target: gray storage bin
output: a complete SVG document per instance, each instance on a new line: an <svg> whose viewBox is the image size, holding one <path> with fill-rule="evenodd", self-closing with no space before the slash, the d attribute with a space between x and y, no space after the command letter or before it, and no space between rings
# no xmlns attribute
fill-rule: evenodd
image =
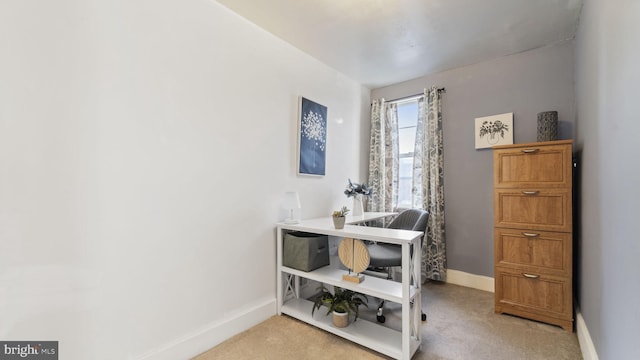
<svg viewBox="0 0 640 360"><path fill-rule="evenodd" d="M292 232L286 234L284 238L283 249L283 265L292 268L307 272L329 264L328 236L302 232Z"/></svg>

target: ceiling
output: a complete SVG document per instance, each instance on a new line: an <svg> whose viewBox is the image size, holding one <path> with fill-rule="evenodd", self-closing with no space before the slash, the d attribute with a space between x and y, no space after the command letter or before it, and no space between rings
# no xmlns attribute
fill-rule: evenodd
<svg viewBox="0 0 640 360"><path fill-rule="evenodd" d="M370 88L377 88L449 69L472 64L572 39L578 22L582 0L267 0L216 0L221 4L328 65Z"/></svg>

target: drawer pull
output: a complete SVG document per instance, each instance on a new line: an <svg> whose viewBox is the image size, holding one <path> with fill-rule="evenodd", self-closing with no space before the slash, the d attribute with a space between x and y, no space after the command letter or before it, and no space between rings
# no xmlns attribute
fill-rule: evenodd
<svg viewBox="0 0 640 360"><path fill-rule="evenodd" d="M535 153L539 151L539 149L535 148L533 149L522 149L521 151L524 153Z"/></svg>
<svg viewBox="0 0 640 360"><path fill-rule="evenodd" d="M534 233L530 233L522 232L522 236L523 235L526 237L537 237L541 234Z"/></svg>
<svg viewBox="0 0 640 360"><path fill-rule="evenodd" d="M535 275L526 273L522 273L523 276L530 279L536 279L540 277L540 275Z"/></svg>
<svg viewBox="0 0 640 360"><path fill-rule="evenodd" d="M521 192L525 195L536 195L540 192L538 191L523 191Z"/></svg>

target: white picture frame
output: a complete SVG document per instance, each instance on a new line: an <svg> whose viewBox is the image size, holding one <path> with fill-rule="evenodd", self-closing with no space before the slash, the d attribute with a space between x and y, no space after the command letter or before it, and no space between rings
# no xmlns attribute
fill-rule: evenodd
<svg viewBox="0 0 640 360"><path fill-rule="evenodd" d="M513 113L504 113L490 116L475 118L475 149L490 148L494 146L513 144Z"/></svg>

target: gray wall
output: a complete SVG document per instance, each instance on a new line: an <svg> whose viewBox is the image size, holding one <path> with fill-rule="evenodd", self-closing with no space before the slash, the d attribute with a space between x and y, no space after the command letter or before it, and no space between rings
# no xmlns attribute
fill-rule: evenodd
<svg viewBox="0 0 640 360"><path fill-rule="evenodd" d="M640 81L640 49L638 42L640 31L638 24L640 13L640 3L636 1L614 0L603 1L585 0L576 40L576 96L577 102L576 145L581 157L581 219L578 246L578 294L581 313L600 359L640 359L640 348L637 343L640 336L640 309L637 304L640 297L640 281L636 278L640 268L640 247L638 223L640 192L637 183L640 176L638 141L640 134L640 103L637 98Z"/></svg>
<svg viewBox="0 0 640 360"><path fill-rule="evenodd" d="M514 112L514 143L536 142L537 112L555 110L559 113L561 139L573 138L575 113L574 103L573 64L573 42L565 42L555 46L542 48L473 65L427 76L399 84L373 90L372 98L384 98L388 100L419 93L426 87L435 85L446 88L443 105L445 175L446 229L448 268L479 275L493 276L493 165L491 149L475 150L474 139L474 118L510 112Z"/></svg>

